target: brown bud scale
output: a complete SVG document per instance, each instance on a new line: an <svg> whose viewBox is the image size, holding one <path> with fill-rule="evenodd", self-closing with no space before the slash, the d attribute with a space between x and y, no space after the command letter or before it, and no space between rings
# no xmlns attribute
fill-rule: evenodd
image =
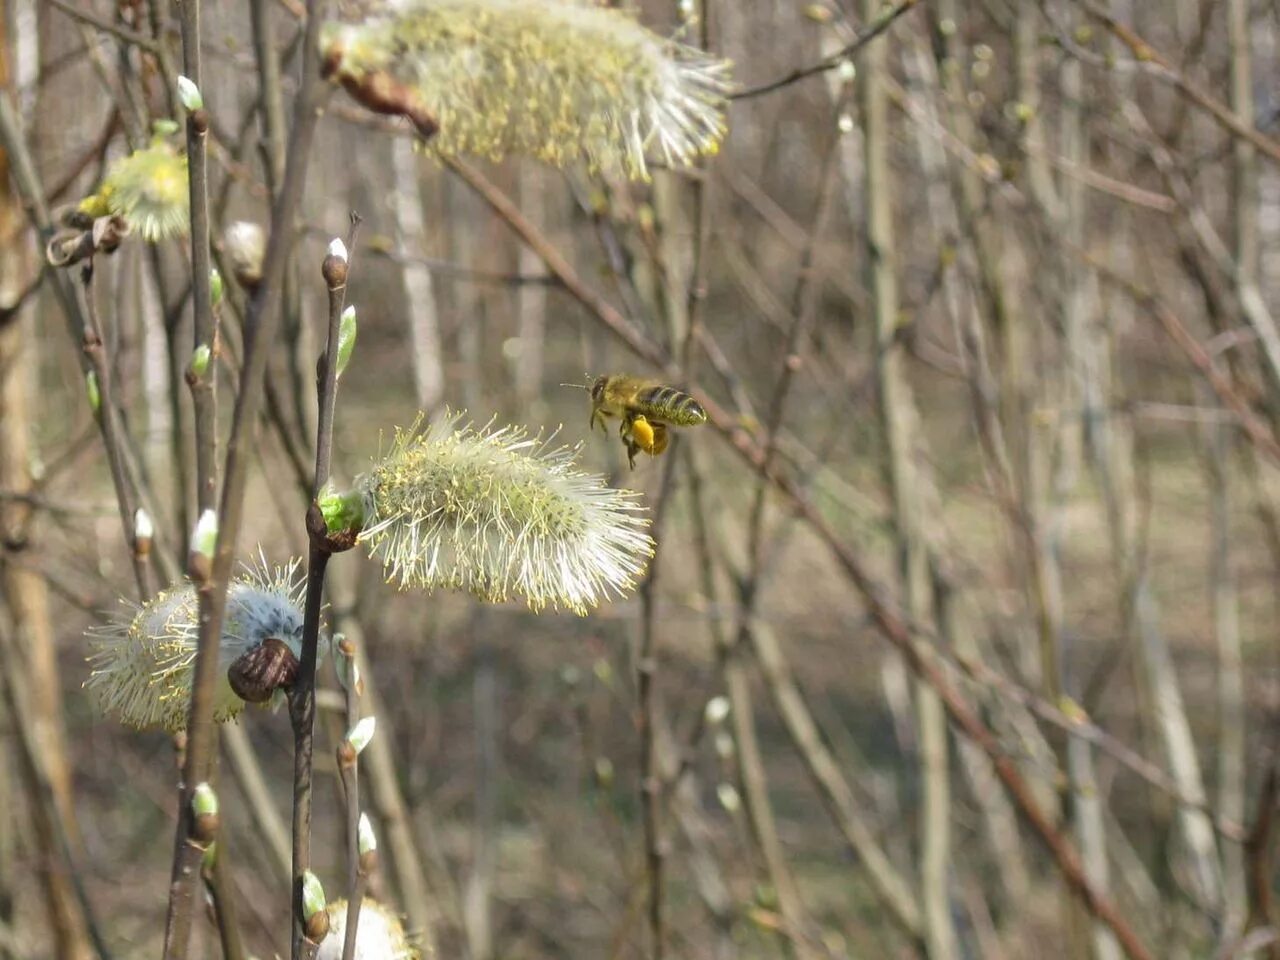
<svg viewBox="0 0 1280 960"><path fill-rule="evenodd" d="M236 695L247 702L262 703L270 699L277 689L291 686L299 670L299 661L287 644L278 638L268 637L255 647L243 654L230 665L227 672L229 684Z"/></svg>
<svg viewBox="0 0 1280 960"><path fill-rule="evenodd" d="M328 934L330 925L327 910L319 910L304 923L304 932L307 939L316 944L321 943Z"/></svg>

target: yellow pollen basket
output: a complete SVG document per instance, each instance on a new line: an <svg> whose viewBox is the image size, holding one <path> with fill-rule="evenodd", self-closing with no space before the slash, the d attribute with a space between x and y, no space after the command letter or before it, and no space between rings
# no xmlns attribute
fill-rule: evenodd
<svg viewBox="0 0 1280 960"><path fill-rule="evenodd" d="M631 437L634 443L642 450L652 455L654 454L655 434L654 427L642 416L637 416L631 425ZM665 437L663 445L665 448Z"/></svg>

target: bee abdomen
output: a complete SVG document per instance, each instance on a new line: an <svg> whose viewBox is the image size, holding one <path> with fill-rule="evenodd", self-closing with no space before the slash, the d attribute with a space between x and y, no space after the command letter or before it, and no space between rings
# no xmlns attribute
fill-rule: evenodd
<svg viewBox="0 0 1280 960"><path fill-rule="evenodd" d="M680 426L694 426L704 423L707 418L705 411L694 397L685 392L671 386L656 386L642 393L637 400L646 415L664 420Z"/></svg>

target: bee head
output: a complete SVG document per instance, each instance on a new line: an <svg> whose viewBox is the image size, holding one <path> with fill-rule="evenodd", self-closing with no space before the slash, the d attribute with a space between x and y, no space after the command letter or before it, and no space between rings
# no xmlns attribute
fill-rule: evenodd
<svg viewBox="0 0 1280 960"><path fill-rule="evenodd" d="M600 402L603 397L606 384L609 378L606 376L599 376L590 387L590 392L593 402Z"/></svg>

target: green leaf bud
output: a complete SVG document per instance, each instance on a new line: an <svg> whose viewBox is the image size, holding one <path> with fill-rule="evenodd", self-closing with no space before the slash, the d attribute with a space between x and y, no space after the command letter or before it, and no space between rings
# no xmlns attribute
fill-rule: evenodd
<svg viewBox="0 0 1280 960"><path fill-rule="evenodd" d="M356 341L358 329L356 310L354 306L347 306L343 312L340 319L337 353L337 375L341 376L351 357Z"/></svg>

